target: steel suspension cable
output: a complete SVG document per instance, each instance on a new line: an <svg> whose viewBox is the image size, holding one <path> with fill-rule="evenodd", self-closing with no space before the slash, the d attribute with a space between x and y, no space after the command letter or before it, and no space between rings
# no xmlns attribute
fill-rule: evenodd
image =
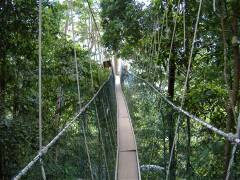
<svg viewBox="0 0 240 180"><path fill-rule="evenodd" d="M175 35L177 23L177 18L175 17L173 17L174 24L173 26L173 30L171 38L170 49L169 48L169 53L168 57L169 56L167 60L167 64L165 76L164 77L166 83L167 81L167 77L169 70L169 65L172 52L174 39L175 39ZM167 34L166 36L168 37L169 30L168 27L168 8L166 8L165 15L164 14L165 24L166 34ZM179 12L180 4L180 0L178 0L177 7L177 13ZM164 90L164 88L162 85L161 88L162 86Z"/></svg>
<svg viewBox="0 0 240 180"><path fill-rule="evenodd" d="M94 180L92 166L90 156L89 150L87 142L86 133L85 128L85 124L83 123L82 127L84 138L84 142L87 154L89 167L91 175L91 179Z"/></svg>
<svg viewBox="0 0 240 180"><path fill-rule="evenodd" d="M97 122L98 127L100 136L101 146L103 152L104 160L107 172L107 174L108 178L106 179L110 180L110 176L109 172L108 165L106 157L106 153L105 148L103 142L102 134L100 124L98 113L96 102L97 101L94 101L95 109L96 116Z"/></svg>
<svg viewBox="0 0 240 180"><path fill-rule="evenodd" d="M183 43L183 50L185 53L186 49L186 4L185 0L183 0L183 7L184 5L183 10L183 27L184 33L183 37L184 35L183 40L184 38Z"/></svg>
<svg viewBox="0 0 240 180"><path fill-rule="evenodd" d="M151 70L154 66L155 62L154 64L154 58L155 42L156 30L155 28L156 24L156 20L152 20L155 22L153 22L152 35L150 37L151 43L150 41L150 45L149 52L150 50L149 54L150 58L149 61L150 61L149 63L148 74L150 74Z"/></svg>
<svg viewBox="0 0 240 180"><path fill-rule="evenodd" d="M153 42L151 56L149 57L151 57L150 61L152 61L152 65L150 63L149 73L151 70L152 69L154 69L152 78L153 80L154 83L155 71L156 67L155 60L157 52L156 49L156 44L160 42L158 42L159 38L158 40L157 35L160 34L156 32L160 30L159 29L155 27L159 24L158 21L159 23L159 19L157 16L156 20L157 19L154 24L153 31L153 39L152 44ZM152 68L150 67L152 66Z"/></svg>
<svg viewBox="0 0 240 180"><path fill-rule="evenodd" d="M99 131L100 138L102 151L104 152L104 160L107 171L107 175L109 180L110 180L110 175L109 173L107 160L106 153L103 140L103 137L100 124L98 113L98 109L96 104L96 100L94 100L94 104L95 108L96 118ZM91 71L91 75L92 89L93 87L93 77L92 72L92 68L91 66L90 73ZM101 101L100 103L102 103Z"/></svg>
<svg viewBox="0 0 240 180"><path fill-rule="evenodd" d="M169 56L167 60L167 72L165 74L165 78L164 78L167 83L167 77L169 70L170 59L172 54L173 44L175 37L176 30L177 24L177 17L173 17L174 21L173 30L171 38L171 42L169 52ZM166 30L168 30L168 11L166 11ZM179 12L180 4L180 0L178 0L177 7L177 13ZM166 177L168 178L168 172ZM161 86L162 88L162 83ZM168 34L168 31L167 32ZM162 33L161 34L162 36Z"/></svg>
<svg viewBox="0 0 240 180"><path fill-rule="evenodd" d="M105 148L103 143L103 139L100 125L98 113L96 102L95 100L94 105L95 103L95 109L97 121L98 126L99 130L101 145L102 149L104 153L104 159L107 171L108 179L110 179L110 173L109 175L108 165L107 161ZM100 36L100 31L95 18L94 14L89 1L87 0L88 7L94 23L97 31L95 31L99 34L97 35ZM91 73L91 77L93 83L93 81L92 70L92 66L90 71ZM95 51L95 55L96 53L96 44L94 49ZM99 50L99 43L97 46ZM99 77L99 70L98 72L98 79ZM101 62L101 57L100 60ZM104 113L105 115L105 112Z"/></svg>
<svg viewBox="0 0 240 180"><path fill-rule="evenodd" d="M159 32L158 35L158 45L159 43L157 53L157 57L159 57L161 47L162 43L163 30L163 26L165 21L165 15L166 11L164 11L163 20L163 22L161 26L160 38L159 36ZM156 66L158 65L155 65L154 74L153 82L155 80L155 76L157 67Z"/></svg>
<svg viewBox="0 0 240 180"><path fill-rule="evenodd" d="M110 101L109 103L110 99L109 96L112 97L112 95L110 94L107 99L107 103L109 108L109 110L111 121L111 125L113 130L114 144L117 145L117 141L116 143L117 139L117 136L116 131L115 129L114 131L115 127L117 127L115 119L113 115L114 108L113 110L114 107L112 106L110 106Z"/></svg>
<svg viewBox="0 0 240 180"><path fill-rule="evenodd" d="M114 134L112 124L108 119L108 115L107 114L106 109L110 108L108 102L108 100L105 90L103 90L103 97L104 97L101 102L102 102L103 112L104 110L104 116L107 124L106 124L109 129L108 131L109 131L110 138L109 138L112 145L112 148L114 149L115 142L114 139ZM105 101L107 105L106 106L108 107L105 107L104 103ZM114 151L114 150L111 151L115 152Z"/></svg>
<svg viewBox="0 0 240 180"><path fill-rule="evenodd" d="M39 62L38 66L39 70L38 78L39 96L39 151L43 150L42 149L42 140L43 142L42 133L42 0L39 0L39 20L38 25L39 23L38 44L38 58ZM43 179L46 180L46 177L44 168L42 159L40 157L40 164L41 168L42 176Z"/></svg>
<svg viewBox="0 0 240 180"><path fill-rule="evenodd" d="M103 153L105 165L106 167L108 180L110 180L110 175L109 173L107 160L106 155L105 146L104 148L102 133L99 119L97 106L96 104L96 100L94 100L95 113L96 115L97 124L99 132L101 144L101 146ZM90 68L91 84L91 89L93 90L94 87L93 80L92 65L90 61ZM96 25L95 19L93 13L91 9L90 3L87 1L88 2L88 6L90 11L96 27L98 31L97 23ZM96 48L94 49L95 51L95 55L96 53ZM98 79L99 77L99 72L98 74Z"/></svg>
<svg viewBox="0 0 240 180"><path fill-rule="evenodd" d="M154 149L155 147L153 143L150 153L151 152L149 160L149 163L147 164L150 164L152 160L153 156ZM161 114L163 102L163 101L162 97L160 101L159 112L158 110L159 116ZM157 124L158 123L154 124L155 125L154 130L154 137L158 136L157 135L157 130L158 130L157 126L158 128ZM157 123L159 120L158 118ZM147 178L148 180L148 175Z"/></svg>
<svg viewBox="0 0 240 180"><path fill-rule="evenodd" d="M73 7L74 9L73 5L73 1L71 0L70 0L71 4L71 11L72 27L72 37L74 52L74 59L75 63L76 77L77 82L78 96L78 101L79 111L81 108L81 99L80 88L79 77L78 66L77 57L76 48L75 35L74 22ZM86 150L88 162L89 167L91 175L91 179L93 180L94 179L93 175L93 171L92 168L90 155L88 146L87 141L85 127L83 123L82 127L84 138L84 143Z"/></svg>
<svg viewBox="0 0 240 180"><path fill-rule="evenodd" d="M81 108L81 101L80 86L79 80L78 67L77 55L76 50L75 34L74 23L73 7L73 2L74 1L70 0L71 10L72 27L72 39L73 43L74 57L75 66L76 78L77 84L78 96L78 100L79 108Z"/></svg>
<svg viewBox="0 0 240 180"><path fill-rule="evenodd" d="M114 139L117 139L114 132L114 121L113 123L114 119L113 118L111 109L108 97L107 96L105 90L104 92L107 103L108 111L106 112L110 113L109 117L110 115L110 122L111 130L113 138L113 144L116 145L116 140Z"/></svg>
<svg viewBox="0 0 240 180"><path fill-rule="evenodd" d="M215 13L216 9L216 0L213 0L213 10Z"/></svg>
<svg viewBox="0 0 240 180"><path fill-rule="evenodd" d="M165 80L167 83L167 76L169 76L170 68L170 62L172 53L173 45L175 37L177 24L177 15L174 19L174 23L173 32L172 34L170 47L168 60L167 63L167 71L165 75ZM173 157L174 143L173 141L173 143L170 154L170 160L168 164L167 174L166 175L166 179L168 180L168 178L171 166L171 162ZM177 7L177 13L181 10L179 10L180 8L180 0L178 0Z"/></svg>
<svg viewBox="0 0 240 180"><path fill-rule="evenodd" d="M101 147L104 154L103 153L104 157L104 160L107 171L108 180L110 180L110 176L108 168L108 164L107 161L105 148L103 143L103 139L101 129L100 123L99 119L97 106L96 104L96 100L94 100L94 104L96 116L97 124L99 132L101 144ZM93 90L93 77L92 70L92 66L90 66L90 72L91 76L92 88Z"/></svg>
<svg viewBox="0 0 240 180"><path fill-rule="evenodd" d="M97 41L99 40L97 39L101 36L100 33L100 27L99 29L98 25L96 21L96 17L95 19L94 13L91 7L91 5L89 1L90 0L87 0L88 10L89 8L89 13L90 13L94 23L96 30L97 34L96 37L96 41ZM107 51L104 51L106 50L100 51L100 47L98 42L97 43L97 45L98 51L103 53ZM103 64L102 60L102 56L100 53L99 58L100 64ZM100 82L100 72L98 68L98 79ZM96 44L95 46L95 55L96 53Z"/></svg>
<svg viewBox="0 0 240 180"><path fill-rule="evenodd" d="M175 17L174 20L174 25L172 34L171 39L170 49L169 52L168 63L167 67L168 65L168 69L166 75L169 73L169 65L172 53L173 45L175 37L176 30L177 24L177 17ZM177 9L177 14L179 12L180 0L178 0Z"/></svg>
<svg viewBox="0 0 240 180"><path fill-rule="evenodd" d="M192 42L192 45L189 58L187 73L185 80L183 89L184 89L181 100L181 104L180 106L182 109L185 101L185 100L187 89L187 85L189 78L190 71L191 67L192 61L193 52L195 43L196 37L198 26L200 15L202 4L202 0L200 0L199 5L198 11L197 13L197 17L195 25L194 34ZM176 123L176 127L175 132L174 139L171 151L168 167L167 173L166 180L168 180L171 164L172 161L174 148L178 138L178 131L180 123L181 118L181 114L179 112L178 118Z"/></svg>
<svg viewBox="0 0 240 180"><path fill-rule="evenodd" d="M109 120L108 122L107 116L105 110L105 108L103 100L101 98L101 102L100 102L102 105L104 116L104 117L106 124L106 128L108 132L109 136L110 145L113 156L114 154L114 143L112 139L111 132L111 127L109 127L110 125Z"/></svg>
<svg viewBox="0 0 240 180"><path fill-rule="evenodd" d="M108 168L107 157L106 150L104 145L103 136L101 129L100 122L98 114L98 109L96 103L96 99L95 102L95 109L97 121L97 123L99 131L101 144L102 150L104 153L104 160L107 171L108 180L109 179L110 179L109 169ZM102 100L101 98L99 103L102 105L102 106L104 114L104 119L106 120L106 124L107 122L107 121L103 104ZM97 49L96 43L95 42L94 48L95 54L94 59L95 57L95 62L97 59L96 55ZM92 69L92 65L90 69L91 75L92 89L93 87L93 80ZM98 70L98 78L100 81L100 75ZM109 137L110 139L110 144L112 144L111 137ZM107 131L109 131L108 124L105 125L107 125ZM112 148L111 150L113 150Z"/></svg>
<svg viewBox="0 0 240 180"><path fill-rule="evenodd" d="M227 174L225 180L229 180L231 172L231 167L233 166L234 160L234 159L236 152L238 144L236 143L235 143L232 150L231 157L229 161L227 172ZM237 134L237 138L240 138L240 114L239 112L238 118L237 131L236 136Z"/></svg>

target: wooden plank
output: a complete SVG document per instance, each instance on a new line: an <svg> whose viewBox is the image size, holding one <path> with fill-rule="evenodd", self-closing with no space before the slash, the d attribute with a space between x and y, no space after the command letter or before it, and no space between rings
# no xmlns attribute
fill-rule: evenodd
<svg viewBox="0 0 240 180"><path fill-rule="evenodd" d="M116 169L117 173L116 175L116 179L121 180L139 180L141 179L139 171L139 166L137 152L137 148L135 140L134 132L132 126L131 120L122 90L120 84L116 83L116 89L117 109L118 117L117 121L118 127L117 126L118 134L118 156L117 158L118 160ZM120 76L116 76L117 79ZM115 82L119 82L119 79L118 81Z"/></svg>
<svg viewBox="0 0 240 180"><path fill-rule="evenodd" d="M120 151L135 150L136 150L136 146L134 138L132 131L131 125L129 121L129 118L119 118L119 143L121 146L119 148Z"/></svg>
<svg viewBox="0 0 240 180"><path fill-rule="evenodd" d="M138 169L136 165L137 160L136 157L136 151L124 151L119 153L119 163L118 168L119 166L118 173L118 179L121 180L138 180Z"/></svg>

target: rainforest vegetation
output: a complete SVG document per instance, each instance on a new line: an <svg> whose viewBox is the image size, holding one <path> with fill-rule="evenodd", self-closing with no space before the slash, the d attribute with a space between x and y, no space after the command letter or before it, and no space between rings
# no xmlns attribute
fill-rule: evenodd
<svg viewBox="0 0 240 180"><path fill-rule="evenodd" d="M226 179L234 144L185 115L181 115L161 98L163 96L213 126L235 137L239 136L238 120L240 104L239 90L240 68L239 46L240 42L240 0L234 0L102 0L42 0L42 49L42 125L43 147L49 143L65 126L72 118L93 96L105 81L110 79L89 108L54 146L50 148L48 153L23 178L28 179L42 179L41 167L43 163L47 179L101 179L114 178L117 142L116 105L113 86L114 80L111 69L103 68L103 60L122 59L126 65L122 69L122 85L128 105L136 137L142 179L165 179L172 148L173 154L169 179ZM0 180L7 180L13 177L33 159L39 150L39 57L39 0L1 0L0 5ZM240 156L238 146L233 159L230 179L240 179ZM180 119L177 142L173 148L177 120ZM77 82L79 80L81 100L78 99L78 89ZM89 152L85 147L86 138L89 146ZM155 91L153 87L160 91Z"/></svg>

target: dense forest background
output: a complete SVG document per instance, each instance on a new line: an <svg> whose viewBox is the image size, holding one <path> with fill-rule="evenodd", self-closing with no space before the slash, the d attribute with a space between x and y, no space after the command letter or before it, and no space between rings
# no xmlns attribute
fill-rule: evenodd
<svg viewBox="0 0 240 180"><path fill-rule="evenodd" d="M14 1L4 0L0 2L0 22L1 26L0 31L0 179L3 180L12 178L35 156L39 149L38 124L38 6L38 1L32 0L18 0ZM76 75L74 57L74 44L72 38L72 25L75 20L75 46L77 57L81 96L81 104L85 105L108 77L110 73L107 69L103 69L101 64L104 55L97 40L97 31L88 8L88 4L80 0L74 1L52 1L44 0L42 6L43 6L42 19L42 96L43 146L49 143L56 135L71 119L78 110L79 106L77 95ZM45 169L47 177L51 179L56 179L80 177L89 177L86 152L84 148L83 133L80 122L75 125L49 153L45 158ZM100 146L98 140L96 125L89 122L89 126L94 129L86 132L92 140L88 140L95 146L92 152L99 153L102 148L95 148ZM93 106L80 119L85 121L91 121L95 120L96 113ZM39 163L26 178L29 179L41 179L41 173ZM99 111L103 111L101 100L96 101ZM102 157L98 156L95 160L99 164ZM99 170L98 176L105 172L105 170ZM95 20L99 25L99 19L97 15ZM89 0L89 5L92 6L93 2ZM102 115L100 121L104 121ZM111 159L114 161L115 156Z"/></svg>
<svg viewBox="0 0 240 180"><path fill-rule="evenodd" d="M177 104L181 103L181 97L184 91L183 86L187 71L189 58L192 51L192 61L187 88L186 100L184 104L185 109L225 132L236 134L238 121L239 101L240 60L239 56L240 0L216 0L212 1L190 0L151 0L147 5L134 0L118 0L84 1L80 0L66 1L43 0L42 62L43 124L43 145L47 144L68 121L78 109L77 89L75 76L74 55L74 47L76 47L82 104L86 103L100 86L108 77L109 71L101 67L103 56L108 60L111 55L126 60L133 72L162 90L164 95ZM38 1L32 0L2 0L0 4L0 156L0 179L10 179L33 158L38 149ZM177 113L163 104L164 111L159 118L160 98L148 88L139 86L144 84L129 76L123 83L136 133L136 137L139 144L140 164L151 164L166 166L173 141ZM202 126L193 124L191 119L185 117L182 121L180 135L180 139L185 141L175 149L175 156L171 169L171 180L178 176L190 179L198 178L207 179L221 179L226 176L229 160L231 156L232 144ZM83 133L78 124L66 135L62 143L55 147L46 159L48 169L47 174L50 179L65 178L73 179L79 176L79 170L84 171L83 178L89 178L89 171L86 167L87 157L83 143ZM88 134L91 139L96 171L95 175L100 179L106 178L105 166L101 164L102 157L100 145L94 137L99 138L96 124L90 124ZM110 134L106 128L107 124L102 123L101 127L105 133L105 144L109 144L108 139L114 140L115 133ZM196 38L193 44L195 25L200 2L201 6ZM159 126L159 136L154 136L156 124L160 118L165 120ZM240 166L235 162L233 179L238 179ZM96 113L93 108L83 119L95 119ZM106 113L102 99L96 103L102 114ZM159 178L159 173L146 174L142 178L155 179ZM75 20L75 29L76 43L73 43L71 26ZM33 179L35 172L41 173L36 170L26 178ZM113 157L114 151L106 148L106 153L111 152ZM66 146L68 150L64 151L60 147ZM113 170L113 161L107 160L111 165ZM167 171L161 171L160 175L164 175ZM98 148L94 148L94 144L98 144ZM233 161L238 162L239 156ZM180 152L187 152L184 156ZM192 44L194 48L191 52ZM41 179L40 174L37 178Z"/></svg>
<svg viewBox="0 0 240 180"><path fill-rule="evenodd" d="M120 1L103 0L101 4L102 10L101 15L104 32L102 37L104 45L122 59L127 59L130 66L130 70L156 87L171 100L180 105L184 90L184 82L187 75L188 63L191 56L192 62L186 88L186 99L184 105L184 109L194 114L214 126L229 133L235 134L237 130L239 107L239 81L240 75L239 38L240 2L236 0L218 0L214 1L188 0L179 1L171 0L153 0L147 6L137 1L130 0ZM176 158L173 158L171 178L175 179L175 176L191 179L223 179L226 175L231 154L232 146L229 141L225 140L201 125L196 125L193 120L183 117L180 126L178 144L177 149L174 150ZM165 123L166 152L170 152L172 147L177 118L177 112L164 105L164 110L160 109L160 96L155 94L152 89L147 88L145 83L137 80L130 75L125 82L127 97L131 114L135 124L135 131L137 138L140 155L140 163L147 165L150 163L164 167L163 150L164 143L160 141L162 134L154 140L155 125L159 131ZM195 28L200 4L201 3L198 27L196 33L196 38L193 42ZM153 144L159 147L151 153ZM165 120L163 125L155 124L162 122L161 117ZM238 179L239 173L231 178ZM151 176L141 174L151 180ZM166 161L170 159L168 153ZM151 162L149 158L154 157ZM152 179L157 178L152 175Z"/></svg>

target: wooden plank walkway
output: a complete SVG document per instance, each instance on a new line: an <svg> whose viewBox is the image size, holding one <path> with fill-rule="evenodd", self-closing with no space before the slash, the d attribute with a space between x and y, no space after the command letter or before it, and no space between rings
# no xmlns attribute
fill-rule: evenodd
<svg viewBox="0 0 240 180"><path fill-rule="evenodd" d="M115 89L116 93L117 105L117 126L118 146L117 155L116 170L116 174L115 179L120 180L139 180L141 179L140 174L138 156L136 143L133 129L130 116L128 110L127 104L121 88L119 76L115 76L116 80Z"/></svg>

